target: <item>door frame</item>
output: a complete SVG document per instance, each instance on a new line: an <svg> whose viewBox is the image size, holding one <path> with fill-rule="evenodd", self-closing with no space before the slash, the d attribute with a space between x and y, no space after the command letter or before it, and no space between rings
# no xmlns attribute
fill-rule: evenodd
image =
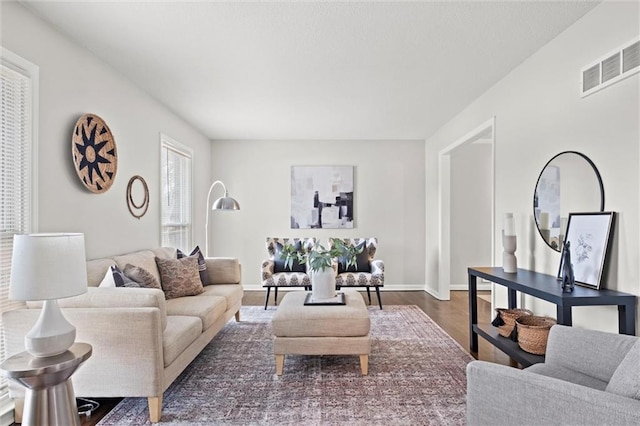
<svg viewBox="0 0 640 426"><path fill-rule="evenodd" d="M456 150L481 138L488 138L491 142L491 188L490 192L491 214L491 263L495 264L495 210L495 115L493 117L444 148L439 151L439 260L438 274L439 300L450 300L450 293L451 289L450 274L451 255L450 251L451 213L450 209L451 195L451 154ZM488 283L478 284L478 290L492 290L492 284Z"/></svg>

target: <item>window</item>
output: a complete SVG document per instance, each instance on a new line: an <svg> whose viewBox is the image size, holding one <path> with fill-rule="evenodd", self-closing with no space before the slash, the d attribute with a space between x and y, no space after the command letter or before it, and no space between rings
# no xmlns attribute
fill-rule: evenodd
<svg viewBox="0 0 640 426"><path fill-rule="evenodd" d="M37 131L38 67L28 62L4 48L1 48L0 75L1 107L0 112L0 313L22 306L23 302L8 300L13 240L14 235L36 231L36 181L35 177L37 145ZM0 417L4 415L11 408L6 379L0 378ZM0 359L6 359L5 342L0 337Z"/></svg>
<svg viewBox="0 0 640 426"><path fill-rule="evenodd" d="M161 245L165 247L174 247L186 251L191 249L192 237L192 150L161 134Z"/></svg>

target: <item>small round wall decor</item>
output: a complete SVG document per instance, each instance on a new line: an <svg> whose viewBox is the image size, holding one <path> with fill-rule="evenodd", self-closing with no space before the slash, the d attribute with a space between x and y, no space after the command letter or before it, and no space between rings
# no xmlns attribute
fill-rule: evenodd
<svg viewBox="0 0 640 426"><path fill-rule="evenodd" d="M72 154L76 172L86 188L95 193L101 193L107 191L114 181L117 169L117 152L114 138L109 128L102 118L94 114L84 114L78 120L74 128L72 140Z"/></svg>
<svg viewBox="0 0 640 426"><path fill-rule="evenodd" d="M127 205L130 212L135 218L140 219L147 212L149 205L149 192L147 184L145 180L139 175L134 175L129 181L127 187L126 195L127 201ZM136 204L133 198L132 193L132 189L133 185L136 180L139 180L142 185L144 193L142 201L138 204Z"/></svg>

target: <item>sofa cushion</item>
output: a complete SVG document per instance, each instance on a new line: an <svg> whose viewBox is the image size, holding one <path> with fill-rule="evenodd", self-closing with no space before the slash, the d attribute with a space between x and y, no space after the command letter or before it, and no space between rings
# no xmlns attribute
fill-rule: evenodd
<svg viewBox="0 0 640 426"><path fill-rule="evenodd" d="M225 298L220 296L209 296L200 295L196 296L189 296L167 300L166 304L168 316L178 315L179 316L191 316L200 318L202 324L201 331L202 332L211 326L217 319L223 315L227 308L227 303Z"/></svg>
<svg viewBox="0 0 640 426"><path fill-rule="evenodd" d="M188 256L194 257L197 259L198 269L199 275L203 286L210 285L209 276L207 270L207 266L203 255L198 245L191 252ZM187 255L178 249L176 253L177 258L179 259L187 257Z"/></svg>
<svg viewBox="0 0 640 426"><path fill-rule="evenodd" d="M606 391L623 396L640 400L640 338L638 340L625 357L614 373L606 388Z"/></svg>
<svg viewBox="0 0 640 426"><path fill-rule="evenodd" d="M202 283L200 279L198 268L198 261L196 257L189 256L178 259L166 259L156 258L156 262L161 276L161 285L167 299L171 299L179 297L198 295L204 291Z"/></svg>
<svg viewBox="0 0 640 426"><path fill-rule="evenodd" d="M160 283L160 276L155 261L156 256L152 250L144 250L124 255L114 256L113 259L121 270L124 270L127 264L129 264L143 268L151 274Z"/></svg>
<svg viewBox="0 0 640 426"><path fill-rule="evenodd" d="M202 325L199 318L191 316L170 316L167 320L167 326L163 333L163 345L164 367L169 365L192 343L201 335Z"/></svg>
<svg viewBox="0 0 640 426"><path fill-rule="evenodd" d="M202 296L212 296L225 297L227 305L227 309L232 306L240 304L243 296L243 286L236 284L230 284L222 285L218 285L205 287L205 290Z"/></svg>
<svg viewBox="0 0 640 426"><path fill-rule="evenodd" d="M241 277L239 261L237 258L219 257L214 258L204 258L207 265L207 271L210 284L225 284L240 283Z"/></svg>
<svg viewBox="0 0 640 426"><path fill-rule="evenodd" d="M160 282L149 272L145 269L141 267L127 264L124 269L124 275L137 283L139 287L146 288L156 288L161 289ZM127 286L135 286L131 283L128 283Z"/></svg>

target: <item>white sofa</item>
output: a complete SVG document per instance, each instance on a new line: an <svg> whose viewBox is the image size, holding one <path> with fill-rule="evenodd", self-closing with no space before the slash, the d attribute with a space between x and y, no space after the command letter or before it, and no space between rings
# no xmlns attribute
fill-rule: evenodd
<svg viewBox="0 0 640 426"><path fill-rule="evenodd" d="M206 258L207 272L212 285L204 286L205 291L197 296L182 297L166 300L162 290L147 288L97 288L111 265L117 265L122 271L128 263L145 269L161 281L154 257L176 258L176 249L161 248L88 261L88 293L58 301L66 318L77 328L76 341L90 343L93 348L92 357L72 376L76 395L82 397L147 397L151 422L160 422L163 393L179 375L234 315L237 322L243 294L240 263L234 258ZM3 319L7 356L24 351L24 336L39 317L41 303L27 302L23 308L3 313ZM19 385L11 383L10 392L16 403L16 422L21 420L25 390Z"/></svg>

